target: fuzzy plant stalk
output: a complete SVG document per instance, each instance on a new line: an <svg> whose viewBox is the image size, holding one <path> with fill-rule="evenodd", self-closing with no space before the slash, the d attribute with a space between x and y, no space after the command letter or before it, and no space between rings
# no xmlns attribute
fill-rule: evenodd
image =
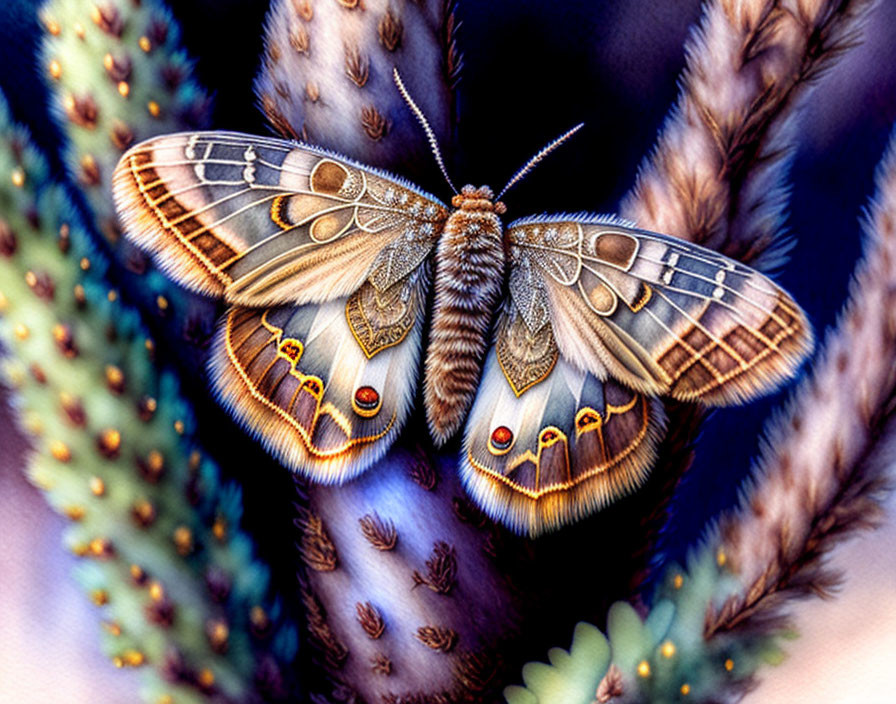
<svg viewBox="0 0 896 704"><path fill-rule="evenodd" d="M507 664L501 647L517 630L519 600L503 569L517 548L505 548L505 535L471 505L458 481L454 459L436 457L428 446L422 424L406 431L407 440L359 479L338 487L301 486L297 520L301 586L307 607L307 633L316 653L313 669L327 676L315 688L322 701L415 702L494 701ZM266 52L256 87L261 107L273 127L284 136L304 138L366 163L419 179L440 180L427 137L393 81L394 66L422 109L443 149L448 146L453 117L452 92L461 60L455 47L452 5L441 0L420 2L283 0L273 3L266 25Z"/></svg>
<svg viewBox="0 0 896 704"><path fill-rule="evenodd" d="M706 636L767 628L780 622L788 600L814 594L827 595L841 577L824 565L830 548L859 529L875 526L882 516L881 501L892 478L893 446L892 420L896 393L896 210L896 134L876 174L877 191L865 222L865 254L855 273L848 302L815 367L786 410L769 427L763 452L739 510L720 521L721 550L743 586L741 590L706 616Z"/></svg>
<svg viewBox="0 0 896 704"><path fill-rule="evenodd" d="M863 24L874 4L873 0L715 0L705 6L703 14L686 47L687 62L681 81L682 89L651 155L643 163L633 189L623 200L620 213L645 228L674 235L713 248L765 271L782 265L787 249L784 224L788 173L793 156L799 117L816 81L860 40ZM662 554L655 551L661 525L668 520L665 504L692 460L694 443L704 415L698 407L671 403L667 405L670 429L653 473L657 480L645 493L657 496L651 511L644 511L653 539L643 542L655 565L664 570ZM632 575L632 589L643 583L650 571Z"/></svg>
<svg viewBox="0 0 896 704"><path fill-rule="evenodd" d="M708 702L736 700L752 684L762 664L774 664L783 658L782 639L791 636L788 607L792 600L811 595L827 596L843 577L825 566L830 549L859 530L876 526L882 515L882 502L891 488L894 451L893 411L896 394L896 300L896 132L877 174L877 189L866 223L865 253L856 270L850 296L836 328L829 334L818 362L785 411L770 424L765 450L737 509L724 517L690 559L686 569L670 567L659 585L644 623L627 605L614 605L607 619L607 638L589 624L578 625L569 654L556 648L549 652L549 663L531 663L522 669L524 687L512 686L504 691L508 704L534 704L648 701L683 701Z"/></svg>
<svg viewBox="0 0 896 704"><path fill-rule="evenodd" d="M27 134L10 123L5 103L0 101L0 337L9 354L1 361L4 379L13 388L21 422L34 444L27 471L32 482L43 490L52 507L72 521L65 535L67 547L82 559L77 576L101 616L105 627L105 649L115 666L142 669L144 700L153 704L288 700L297 635L271 591L267 568L255 561L252 539L240 528L241 492L236 485L222 483L218 466L194 441L197 422L175 376L156 367L153 344L139 316L104 279L108 261L91 243L64 189L50 180L45 162L31 145Z"/></svg>
<svg viewBox="0 0 896 704"><path fill-rule="evenodd" d="M509 577L512 564L527 557L469 501L457 477L453 460L438 460L418 448L398 447L360 479L339 488L308 487L299 510L297 539L304 570L300 578L308 611L307 629L317 652L315 663L329 672L332 684L327 701L350 701L358 693L367 701L397 702L493 702L514 658L509 638L520 634L522 597Z"/></svg>
<svg viewBox="0 0 896 704"><path fill-rule="evenodd" d="M110 274L149 317L151 323L181 360L195 366L201 358L200 349L212 331L216 313L212 303L171 283L146 256L123 238L111 194L111 176L120 156L130 145L155 135L206 127L211 101L193 77L191 63L181 45L179 27L161 0L48 0L40 12L46 33L42 57L53 100L56 119L67 141L65 157L73 183L82 191L92 218L115 262Z"/></svg>

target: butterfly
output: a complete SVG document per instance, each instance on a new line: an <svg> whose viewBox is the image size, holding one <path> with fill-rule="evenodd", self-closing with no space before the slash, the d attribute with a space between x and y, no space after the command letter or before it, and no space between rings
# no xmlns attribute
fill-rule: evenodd
<svg viewBox="0 0 896 704"><path fill-rule="evenodd" d="M180 284L229 304L212 345L209 374L219 399L281 462L321 483L341 483L358 475L381 458L397 438L414 407L422 365L422 402L432 439L439 445L463 431L459 466L464 485L485 512L516 531L535 535L588 515L643 483L653 463L666 424L659 395L718 406L746 401L790 378L812 346L811 330L798 304L769 278L740 263L687 241L637 228L617 218L585 214L537 215L502 225L503 204L488 187L464 186L448 204L401 178L305 143L220 131L164 135L138 144L124 154L114 174L114 196L127 236L154 255L161 268ZM431 132L412 100L405 96L427 132L446 180L451 184ZM503 190L517 181L572 130L534 157Z"/></svg>

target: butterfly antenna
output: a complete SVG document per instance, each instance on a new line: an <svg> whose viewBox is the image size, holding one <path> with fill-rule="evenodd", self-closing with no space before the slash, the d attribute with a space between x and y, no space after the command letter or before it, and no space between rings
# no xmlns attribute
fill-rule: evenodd
<svg viewBox="0 0 896 704"><path fill-rule="evenodd" d="M519 170L514 175L497 196L495 200L500 200L503 195L513 186L523 178L541 161L550 153L583 127L585 123L580 123L575 126L548 144L543 148L534 156Z"/></svg>
<svg viewBox="0 0 896 704"><path fill-rule="evenodd" d="M394 80L402 96L407 103L425 131L428 140L433 154L444 178L454 193L458 193L447 172L435 135L422 111L413 100L403 83L396 67L393 71Z"/></svg>

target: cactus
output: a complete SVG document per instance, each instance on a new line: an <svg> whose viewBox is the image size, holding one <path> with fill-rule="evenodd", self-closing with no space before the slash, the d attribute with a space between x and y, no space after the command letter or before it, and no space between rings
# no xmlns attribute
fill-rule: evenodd
<svg viewBox="0 0 896 704"><path fill-rule="evenodd" d="M493 701L515 649L509 638L518 635L524 607L512 578L511 564L525 561L525 550L475 508L465 495L451 462L430 457L420 448L397 448L358 481L337 488L316 486L305 489L305 501L298 507L299 548L304 568L301 582L308 611L308 632L319 654L316 663L331 674L331 692L355 691L366 701L399 702Z"/></svg>
<svg viewBox="0 0 896 704"><path fill-rule="evenodd" d="M506 688L504 693L507 704L585 704L615 702L704 702L719 701L746 690L760 665L780 662L784 655L779 644L788 631L730 634L725 637L704 639L703 634L706 610L714 604L723 602L738 591L740 585L727 566L727 560L714 541L708 541L692 555L687 571L671 567L653 599L653 606L643 619L627 602L615 602L607 614L606 637L591 624L581 623L576 626L570 652L555 648L548 653L550 663L529 663L522 668L523 687L514 684Z"/></svg>
<svg viewBox="0 0 896 704"><path fill-rule="evenodd" d="M154 135L206 126L211 101L192 77L192 65L181 47L178 26L164 4L156 0L101 0L93 4L68 0L50 0L40 11L46 35L42 59L53 97L56 118L68 140L66 159L72 179L83 192L99 232L114 254L115 264L111 275L144 311L152 311L179 357L194 366L199 360L199 349L211 333L216 308L209 300L176 287L157 270L147 256L122 238L111 195L111 176L118 159L130 145Z"/></svg>
<svg viewBox="0 0 896 704"><path fill-rule="evenodd" d="M453 0L394 3L387 0L333 0L276 0L267 18L264 64L255 86L260 105L273 128L286 137L299 138L345 153L369 165L398 170L412 179L433 176L434 164L425 135L393 83L393 67L398 69L431 125L436 137L443 145L452 134L454 114L453 97L462 62L456 46Z"/></svg>
<svg viewBox="0 0 896 704"><path fill-rule="evenodd" d="M106 632L105 648L115 666L144 669L144 697L151 702L253 701L257 698L287 698L291 684L288 666L295 655L296 633L270 589L268 570L254 559L252 539L240 528L240 488L222 482L218 467L195 442L196 421L173 373L157 370L152 341L137 314L106 281L107 259L92 246L64 190L49 180L46 163L30 144L28 134L10 124L4 101L0 104L0 334L11 355L1 361L5 379L15 389L22 425L33 438L35 450L28 467L30 480L44 491L51 506L72 521L65 542L82 559L77 575L89 597L101 610Z"/></svg>

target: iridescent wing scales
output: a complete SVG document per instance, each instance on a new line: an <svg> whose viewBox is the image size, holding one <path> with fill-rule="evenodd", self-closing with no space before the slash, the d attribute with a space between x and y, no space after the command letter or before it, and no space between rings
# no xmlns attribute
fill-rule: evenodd
<svg viewBox="0 0 896 704"><path fill-rule="evenodd" d="M226 132L195 132L158 137L134 146L122 157L114 176L114 194L128 237L157 256L163 269L179 282L198 291L247 306L321 302L352 294L367 277L382 291L420 266L433 247L449 212L442 203L404 181L312 147L286 141Z"/></svg>

